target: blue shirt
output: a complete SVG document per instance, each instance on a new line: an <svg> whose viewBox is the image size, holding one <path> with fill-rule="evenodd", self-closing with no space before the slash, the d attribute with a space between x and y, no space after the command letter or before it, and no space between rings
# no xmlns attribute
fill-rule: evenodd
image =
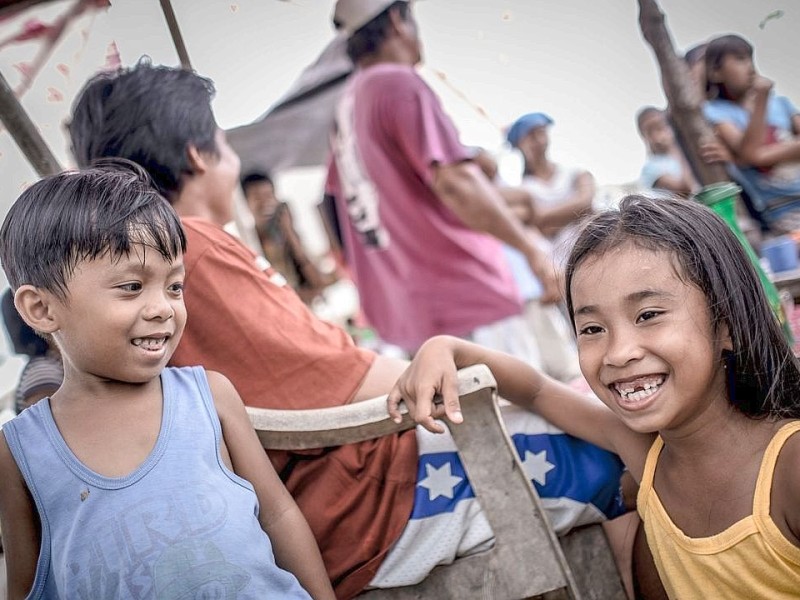
<svg viewBox="0 0 800 600"><path fill-rule="evenodd" d="M789 212L800 211L800 162L778 164L768 169L760 169L744 165L730 165L729 170L731 175L750 197L753 205L768 224ZM798 110L786 97L771 95L768 100L765 122L770 143L777 143L794 138L792 123L793 116L798 114ZM703 109L705 117L713 124L730 123L743 132L749 123L750 113L743 107L729 100L715 99L706 102Z"/></svg>
<svg viewBox="0 0 800 600"><path fill-rule="evenodd" d="M73 454L62 437L53 418L49 399L44 399L4 425L3 432L13 456L34 499L42 527L40 552L31 599L115 599L211 597L308 599L294 576L275 565L270 540L258 522L258 500L251 484L224 467L219 452L221 429L203 368L197 367L176 369L168 368L162 372L163 405L161 430L153 450L141 465L124 477L107 477L90 470Z"/></svg>

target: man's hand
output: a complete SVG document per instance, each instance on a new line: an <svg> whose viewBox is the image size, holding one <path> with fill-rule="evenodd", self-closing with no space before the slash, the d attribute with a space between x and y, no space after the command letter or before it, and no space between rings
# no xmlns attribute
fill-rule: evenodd
<svg viewBox="0 0 800 600"><path fill-rule="evenodd" d="M444 427L435 420L446 416L452 422L457 424L463 422L458 396L457 368L450 338L444 337L435 337L425 343L416 354L411 364L400 377L387 397L387 409L393 420L398 423L403 419L397 407L401 400L405 402L410 415L417 424L434 433L444 433Z"/></svg>

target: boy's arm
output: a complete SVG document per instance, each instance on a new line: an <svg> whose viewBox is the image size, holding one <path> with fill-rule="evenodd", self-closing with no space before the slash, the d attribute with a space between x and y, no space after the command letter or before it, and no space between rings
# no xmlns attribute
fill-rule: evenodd
<svg viewBox="0 0 800 600"><path fill-rule="evenodd" d="M396 421L399 417L397 406L400 400L404 401L416 422L432 432L441 433L444 428L434 420L446 415L454 424L462 422L457 389L457 369L479 363L487 364L497 381L499 395L517 405L535 412L563 431L619 454L637 481L641 478L646 453L654 436L638 434L629 429L606 407L598 400L584 395L544 375L516 358L452 337L438 336L425 343L420 349L409 368L389 395L387 405L390 413ZM442 395L443 407L433 405L434 394Z"/></svg>
<svg viewBox="0 0 800 600"><path fill-rule="evenodd" d="M33 585L40 548L40 534L36 509L27 487L7 444L4 435L0 432L0 514L0 522L3 534L3 551L5 556L7 579L7 599L26 598Z"/></svg>
<svg viewBox="0 0 800 600"><path fill-rule="evenodd" d="M227 449L234 473L252 483L260 505L259 520L262 527L269 537L274 551L276 563L282 568L294 574L307 592L315 599L334 599L334 594L316 542L305 518L279 478L261 445L248 417L241 399L230 381L218 372L207 372L208 380L222 427L223 439L223 453Z"/></svg>
<svg viewBox="0 0 800 600"><path fill-rule="evenodd" d="M679 194L688 194L692 191L691 186L685 177L676 177L672 175L666 174L661 176L654 182L653 187L655 188L662 189Z"/></svg>

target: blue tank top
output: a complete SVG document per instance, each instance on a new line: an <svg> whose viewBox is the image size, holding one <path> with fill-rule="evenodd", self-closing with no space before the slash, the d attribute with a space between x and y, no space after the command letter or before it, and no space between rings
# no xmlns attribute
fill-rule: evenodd
<svg viewBox="0 0 800 600"><path fill-rule="evenodd" d="M294 576L275 565L271 543L258 522L258 501L252 485L226 468L219 454L221 428L203 368L198 367L167 369L162 372L163 405L161 429L153 450L146 460L126 477L110 478L97 474L82 464L67 446L52 417L49 399L44 399L4 426L3 435L34 499L42 525L42 540L33 589L28 598L64 599L217 598L309 598Z"/></svg>

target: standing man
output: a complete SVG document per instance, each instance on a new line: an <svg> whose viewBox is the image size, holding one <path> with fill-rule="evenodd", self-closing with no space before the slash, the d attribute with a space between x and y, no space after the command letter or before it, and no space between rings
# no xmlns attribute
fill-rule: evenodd
<svg viewBox="0 0 800 600"><path fill-rule="evenodd" d="M348 36L347 52L357 67L337 109L337 126L333 141L334 158L327 189L336 197L348 259L352 266L366 316L382 338L412 353L428 338L436 334L452 334L517 355L538 365L538 351L520 316L522 309L520 296L503 256L501 241L519 250L545 286L544 299L553 302L560 296L551 265L506 206L495 187L472 160L475 152L460 144L457 131L435 95L414 70L421 59L421 45L409 2L405 0L338 0L333 23Z"/></svg>

